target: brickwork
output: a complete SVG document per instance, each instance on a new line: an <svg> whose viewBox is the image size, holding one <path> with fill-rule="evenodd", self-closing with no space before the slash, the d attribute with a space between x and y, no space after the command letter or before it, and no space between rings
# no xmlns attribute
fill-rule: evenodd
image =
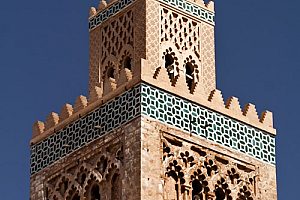
<svg viewBox="0 0 300 200"><path fill-rule="evenodd" d="M74 200L77 194L81 199L91 199L91 188L94 184L99 186L99 193L102 199L112 199L111 197L115 195L111 191L117 191L120 195L117 199L141 199L140 194L140 148L141 144L140 133L140 118L139 118L119 128L95 141L91 144L73 153L36 174L31 177L31 200L51 199L60 200L67 199ZM117 184L113 181L119 181Z"/></svg>

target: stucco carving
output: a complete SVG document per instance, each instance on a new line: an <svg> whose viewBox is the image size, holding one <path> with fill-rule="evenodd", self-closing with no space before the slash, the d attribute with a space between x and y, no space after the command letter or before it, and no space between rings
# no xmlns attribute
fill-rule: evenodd
<svg viewBox="0 0 300 200"><path fill-rule="evenodd" d="M48 178L47 182L45 184L45 190L46 198L50 200L91 200L110 199L114 197L113 199L116 200L120 198L121 192L120 166L121 166L123 158L123 151L121 147L118 147L116 150L111 152L109 151L104 152L90 158L82 163L77 163L77 165L68 167L62 172L55 174Z"/></svg>
<svg viewBox="0 0 300 200"><path fill-rule="evenodd" d="M236 162L223 156L222 157L216 153L192 145L190 146L184 146L180 141L168 138L164 138L162 143L163 147L164 184L165 188L165 194L164 199L169 200L173 199L180 200L185 200L189 199L198 200L251 200L255 199L255 178L257 173L255 167L247 164L246 163Z"/></svg>

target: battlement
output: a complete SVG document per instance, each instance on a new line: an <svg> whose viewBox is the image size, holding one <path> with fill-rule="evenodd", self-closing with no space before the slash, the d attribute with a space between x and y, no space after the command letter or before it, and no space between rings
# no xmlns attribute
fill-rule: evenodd
<svg viewBox="0 0 300 200"><path fill-rule="evenodd" d="M154 70L148 67L148 60L142 60L142 80L160 88L184 98L190 101L194 102L238 120L246 123L250 125L266 131L275 135L276 131L273 126L273 114L269 111L263 111L259 116L254 104L248 103L242 108L237 97L229 97L225 102L224 100L221 91L214 89L209 93L205 92L201 72L201 64L188 58L190 54L186 54L187 59L184 63L182 59L175 60L179 63L178 66L171 65L171 68L166 67L162 64Z"/></svg>
<svg viewBox="0 0 300 200"><path fill-rule="evenodd" d="M104 95L99 87L94 87L89 96L89 98L81 95L77 98L73 106L70 104L63 105L60 114L53 112L50 113L44 122L38 121L33 124L33 130L31 143L35 144L59 130L63 128L72 122L86 115L95 109L125 92L141 81L135 78L134 80L127 83L116 89L111 91ZM275 135L276 131L273 127L273 116L271 111L265 111L259 116L254 105L250 103L241 108L238 98L234 97L229 97L225 102L224 100L221 91L214 89L208 96L204 96L198 89L192 95L187 86L185 90L181 86L180 90L173 86L168 87L167 83L163 89L170 91L196 103L225 115L231 118L236 119L257 128L268 132ZM169 75L162 70L158 77L157 81L152 82L151 84L155 83L164 83L168 76ZM160 88L161 84L159 84Z"/></svg>
<svg viewBox="0 0 300 200"><path fill-rule="evenodd" d="M63 128L74 121L86 115L90 112L102 105L108 102L117 96L127 91L139 82L141 81L137 79L132 79L124 84L120 85L115 89L107 84L106 89L106 93L103 93L103 88L102 88L96 86L90 91L89 98L82 95L78 96L75 101L74 105L67 103L63 105L59 114L55 112L50 112L45 121L37 121L33 124L31 144L34 144L38 142L51 135L57 131ZM111 82L108 83L111 84Z"/></svg>

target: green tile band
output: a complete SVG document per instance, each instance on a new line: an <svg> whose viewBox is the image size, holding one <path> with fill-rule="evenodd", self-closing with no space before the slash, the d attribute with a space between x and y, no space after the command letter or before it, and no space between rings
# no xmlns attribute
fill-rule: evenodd
<svg viewBox="0 0 300 200"><path fill-rule="evenodd" d="M267 133L250 126L221 114L208 109L156 88L143 84L141 89L142 93L142 114L158 120L162 122L203 137L209 140L234 149L251 156L272 164L275 164L275 137L274 137Z"/></svg>
<svg viewBox="0 0 300 200"><path fill-rule="evenodd" d="M103 135L117 128L135 118L140 116L140 86L137 86L132 89L115 98L83 117L70 124L61 130L38 143L31 146L31 168L30 166L31 175L43 169L64 157L94 141Z"/></svg>
<svg viewBox="0 0 300 200"><path fill-rule="evenodd" d="M87 115L70 124L61 130L38 143L31 146L31 174L34 174L66 156L94 141L103 135L142 115L156 119L163 123L174 126L185 131L201 136L217 143L254 157L268 163L275 164L275 138L267 133L218 113L156 88L145 84L140 84L96 109Z"/></svg>

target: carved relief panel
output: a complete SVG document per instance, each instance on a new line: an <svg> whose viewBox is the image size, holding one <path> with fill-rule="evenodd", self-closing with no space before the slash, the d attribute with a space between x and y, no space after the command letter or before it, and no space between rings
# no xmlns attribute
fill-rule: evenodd
<svg viewBox="0 0 300 200"><path fill-rule="evenodd" d="M154 76L155 80L159 74L162 70L166 70L168 74L170 80L170 84L174 86L183 84L186 85L190 93L194 94L197 85L201 85L202 79L202 70L200 54L201 36L201 23L187 16L183 15L179 13L163 7L161 7L160 10L160 63L155 72Z"/></svg>
<svg viewBox="0 0 300 200"><path fill-rule="evenodd" d="M133 59L134 51L133 53L134 34L133 15L133 11L129 10L118 17L116 17L101 28L101 41L102 39L100 62L101 68L100 72L101 72L100 76L103 84L104 94L106 94L116 89L120 85L132 79L134 72Z"/></svg>
<svg viewBox="0 0 300 200"><path fill-rule="evenodd" d="M164 138L162 143L163 147L163 159L164 181L165 194L164 197L165 200L244 200L254 200L256 193L256 181L257 171L255 166L236 160L197 146L184 144L180 141L175 139L166 137Z"/></svg>
<svg viewBox="0 0 300 200"><path fill-rule="evenodd" d="M107 200L109 199L120 200L122 193L122 187L120 166L122 165L123 153L121 146L115 146L110 149L95 155L83 162L79 161L70 165L63 170L49 177L48 178L45 184L45 195L47 200Z"/></svg>
<svg viewBox="0 0 300 200"><path fill-rule="evenodd" d="M159 41L160 45L159 60L159 64L155 66L153 78L162 81L161 77L167 79L165 72L167 73L171 86L178 88L192 94L198 93L207 94L216 87L215 82L215 60L214 29L214 25L201 20L197 17L191 16L192 12L188 14L179 10L174 10L169 7L164 5L160 5L160 23Z"/></svg>

